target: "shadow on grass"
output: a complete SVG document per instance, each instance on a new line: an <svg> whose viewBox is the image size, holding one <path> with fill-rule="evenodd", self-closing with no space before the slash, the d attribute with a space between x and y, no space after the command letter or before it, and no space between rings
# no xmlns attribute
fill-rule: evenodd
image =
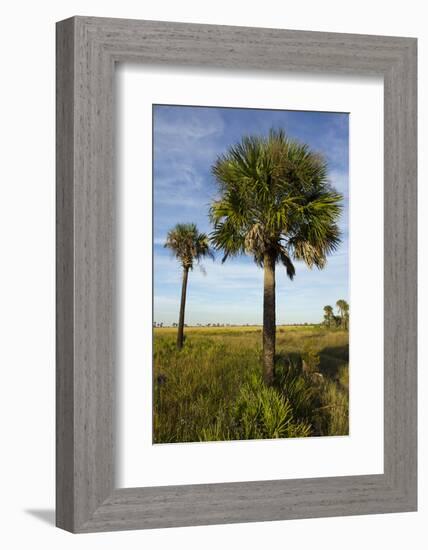
<svg viewBox="0 0 428 550"><path fill-rule="evenodd" d="M287 367L302 368L302 360L301 353L297 352L278 352L275 357L275 364L280 367Z"/></svg>
<svg viewBox="0 0 428 550"><path fill-rule="evenodd" d="M349 362L349 345L342 345L344 346L326 347L320 350L318 354L320 361L318 368L319 372L325 376L333 380L337 380L340 369ZM292 367L301 370L302 368L302 353L296 352L281 352L276 355L275 361L278 369L280 370L288 367Z"/></svg>
<svg viewBox="0 0 428 550"><path fill-rule="evenodd" d="M349 362L349 345L343 345L345 346L329 347L323 348L319 353L320 360L319 371L323 374L333 379L337 379L340 368Z"/></svg>

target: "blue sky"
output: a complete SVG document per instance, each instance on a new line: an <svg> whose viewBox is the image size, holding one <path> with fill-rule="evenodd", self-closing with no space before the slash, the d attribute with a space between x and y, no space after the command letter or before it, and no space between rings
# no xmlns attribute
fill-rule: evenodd
<svg viewBox="0 0 428 550"><path fill-rule="evenodd" d="M342 244L335 254L328 258L327 266L323 270L309 269L302 263L296 261L296 278L291 282L286 276L284 267L277 267L277 324L322 321L324 304L334 305L339 298L348 299L348 168L349 114L292 111L153 105L154 162L154 321L167 324L177 323L181 288L181 269L179 264L163 246L168 230L177 223L195 222L199 230L208 233L211 229L207 213L212 199L217 197L217 188L211 173L211 167L217 156L239 141L244 134L266 135L271 128L282 128L291 137L306 143L313 149L324 154L328 163L330 180L333 186L344 195L344 208L340 223L342 231ZM262 324L262 312L263 274L250 257L243 256L221 263L222 254L218 251L214 262L208 259L204 262L205 274L197 267L190 273L186 309L186 321L189 325L200 323Z"/></svg>

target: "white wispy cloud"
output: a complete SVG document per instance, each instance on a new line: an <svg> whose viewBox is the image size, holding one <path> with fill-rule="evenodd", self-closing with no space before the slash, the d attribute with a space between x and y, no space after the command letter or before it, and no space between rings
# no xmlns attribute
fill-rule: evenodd
<svg viewBox="0 0 428 550"><path fill-rule="evenodd" d="M222 134L224 128L224 122L217 109L207 109L203 112L184 108L178 109L162 107L155 118L154 130L157 137L179 137L179 139L199 140L206 137Z"/></svg>

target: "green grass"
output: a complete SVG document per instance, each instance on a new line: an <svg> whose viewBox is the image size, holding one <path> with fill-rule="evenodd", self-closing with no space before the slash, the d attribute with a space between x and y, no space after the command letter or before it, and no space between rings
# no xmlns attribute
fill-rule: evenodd
<svg viewBox="0 0 428 550"><path fill-rule="evenodd" d="M261 378L261 327L190 327L185 330L186 339L183 349L179 351L175 348L176 329L164 328L154 330L154 443L208 441L337 435L348 435L348 332L340 330L331 330L317 326L282 326L277 328L277 353L275 382L273 387L266 387ZM305 362L302 370L302 358Z"/></svg>

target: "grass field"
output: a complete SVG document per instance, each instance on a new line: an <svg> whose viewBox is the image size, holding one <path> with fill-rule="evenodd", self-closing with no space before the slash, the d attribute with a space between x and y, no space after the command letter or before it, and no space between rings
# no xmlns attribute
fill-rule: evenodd
<svg viewBox="0 0 428 550"><path fill-rule="evenodd" d="M176 328L159 328L154 330L154 428L153 439L155 443L207 441L337 435L347 435L349 430L348 407L348 331L315 326L277 326L277 355L274 386L266 387L261 375L261 327L189 327L185 329L186 340L183 349L176 350Z"/></svg>

